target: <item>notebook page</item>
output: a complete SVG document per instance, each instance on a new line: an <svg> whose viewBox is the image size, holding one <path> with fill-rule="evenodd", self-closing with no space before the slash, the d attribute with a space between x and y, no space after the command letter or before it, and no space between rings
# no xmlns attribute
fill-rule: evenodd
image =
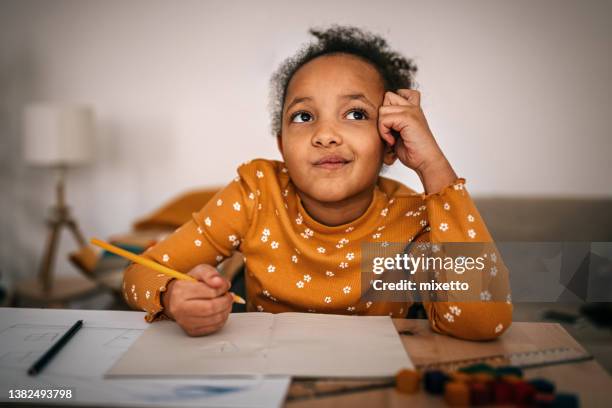
<svg viewBox="0 0 612 408"><path fill-rule="evenodd" d="M268 363L268 373L301 377L393 377L401 368L414 368L412 363L404 348L391 319L387 316L354 316L294 313L282 313L274 316L275 321L270 345Z"/></svg>
<svg viewBox="0 0 612 408"><path fill-rule="evenodd" d="M140 376L193 376L256 375L266 372L266 350L272 331L273 315L268 313L231 313L224 327L218 332L202 337L190 337L173 321L161 321L152 323L110 370L106 373L106 377Z"/></svg>

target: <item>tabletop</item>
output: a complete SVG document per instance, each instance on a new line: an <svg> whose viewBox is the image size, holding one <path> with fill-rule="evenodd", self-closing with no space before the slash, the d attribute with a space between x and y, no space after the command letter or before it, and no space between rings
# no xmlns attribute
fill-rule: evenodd
<svg viewBox="0 0 612 408"><path fill-rule="evenodd" d="M480 342L466 341L434 333L426 320L392 319L400 335L402 343L416 366L465 359L473 359L496 355L568 347L582 350L581 346L557 323L546 323L516 322L497 340ZM314 381L293 380L285 403L286 407L331 407L336 408L362 406L398 407L413 404L417 406L445 406L443 399L423 392L412 395L399 394L387 381L331 381L322 379ZM611 401L612 378L595 360L559 364L524 370L527 378L545 378L554 382L560 392L576 393L580 396L581 406L608 406ZM144 320L144 312L61 310L53 310L56 322L72 323L85 314L89 322L111 322L122 327L126 325L135 329L144 329L149 325ZM40 318L41 309L22 309L0 308L0 319L4 325L14 322L33 321Z"/></svg>
<svg viewBox="0 0 612 408"><path fill-rule="evenodd" d="M553 323L516 322L498 339L491 341L466 341L434 333L430 328L427 320L394 319L394 325L401 334L402 343L416 366L451 361L473 359L512 353L521 353L565 347L584 350L559 324ZM442 397L429 395L423 391L412 395L401 394L383 382L320 381L315 384L313 382L293 380L285 406L290 408L307 407L328 407L332 408L353 407L366 407L447 406ZM578 394L582 406L608 406L611 402L612 377L594 360L572 363L563 363L524 370L526 379L545 378L555 383L558 391Z"/></svg>

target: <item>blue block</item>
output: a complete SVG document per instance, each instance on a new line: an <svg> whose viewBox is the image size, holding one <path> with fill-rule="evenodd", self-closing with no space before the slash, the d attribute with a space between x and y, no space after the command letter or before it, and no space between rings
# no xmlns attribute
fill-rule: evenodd
<svg viewBox="0 0 612 408"><path fill-rule="evenodd" d="M556 395L555 399L551 407L558 408L579 408L579 400L577 395L573 394L565 394L561 393Z"/></svg>
<svg viewBox="0 0 612 408"><path fill-rule="evenodd" d="M446 383L449 379L448 375L441 371L435 370L425 372L424 379L424 386L426 391L432 394L439 395L444 393L444 388Z"/></svg>
<svg viewBox="0 0 612 408"><path fill-rule="evenodd" d="M532 385L538 392L545 393L554 393L555 389L555 384L545 379L537 378L538 379L533 379L528 381L528 383Z"/></svg>

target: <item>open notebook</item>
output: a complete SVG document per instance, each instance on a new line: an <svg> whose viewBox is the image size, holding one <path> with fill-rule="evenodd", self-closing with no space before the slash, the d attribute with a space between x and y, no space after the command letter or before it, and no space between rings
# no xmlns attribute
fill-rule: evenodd
<svg viewBox="0 0 612 408"><path fill-rule="evenodd" d="M152 323L107 373L106 377L199 376L254 375L288 375L296 377L328 377L351 378L392 377L400 368L413 368L390 317L376 316L351 316L297 313L240 313L230 315L229 320L221 331L205 337L188 337L174 321L164 321Z"/></svg>

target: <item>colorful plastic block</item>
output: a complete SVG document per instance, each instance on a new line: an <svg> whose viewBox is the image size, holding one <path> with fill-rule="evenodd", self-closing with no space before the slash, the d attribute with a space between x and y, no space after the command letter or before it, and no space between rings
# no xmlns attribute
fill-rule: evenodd
<svg viewBox="0 0 612 408"><path fill-rule="evenodd" d="M493 387L494 393L494 401L496 404L503 405L512 404L514 400L514 387L512 383L508 382L500 381L499 380L494 383Z"/></svg>
<svg viewBox="0 0 612 408"><path fill-rule="evenodd" d="M495 374L495 369L491 366L487 364L483 363L477 363L479 364L475 364L468 366L460 368L459 371L462 372L470 374L480 373L484 372L485 373Z"/></svg>
<svg viewBox="0 0 612 408"><path fill-rule="evenodd" d="M395 382L396 390L399 392L407 394L413 394L419 391L420 385L420 375L417 371L413 370L403 369L396 374Z"/></svg>
<svg viewBox="0 0 612 408"><path fill-rule="evenodd" d="M520 367L514 366L503 366L495 369L496 374L498 377L502 377L508 375L512 375L522 379L523 375L523 371Z"/></svg>
<svg viewBox="0 0 612 408"><path fill-rule="evenodd" d="M578 396L574 394L564 393L560 393L556 395L556 396L552 406L555 408L579 408L579 401Z"/></svg>
<svg viewBox="0 0 612 408"><path fill-rule="evenodd" d="M448 405L455 407L466 406L470 406L471 397L470 388L468 384L462 381L450 381L446 383L444 393L444 398Z"/></svg>
<svg viewBox="0 0 612 408"><path fill-rule="evenodd" d="M544 393L554 393L555 389L555 384L550 381L540 378L536 378L538 379L533 379L528 381L529 385L530 384L535 388L537 392Z"/></svg>
<svg viewBox="0 0 612 408"><path fill-rule="evenodd" d="M513 384L514 391L514 400L516 404L521 405L530 405L536 392L535 388L532 385L525 382L518 382Z"/></svg>
<svg viewBox="0 0 612 408"><path fill-rule="evenodd" d="M470 400L473 405L485 405L489 404L493 401L492 394L492 388L489 384L481 382L474 382L470 384Z"/></svg>
<svg viewBox="0 0 612 408"><path fill-rule="evenodd" d="M446 383L450 379L448 375L441 371L435 370L425 372L424 377L424 386L427 392L438 395L444 393L444 387Z"/></svg>
<svg viewBox="0 0 612 408"><path fill-rule="evenodd" d="M552 407L553 404L556 397L555 394L549 393L536 393L533 398L533 399L532 403L537 407Z"/></svg>

